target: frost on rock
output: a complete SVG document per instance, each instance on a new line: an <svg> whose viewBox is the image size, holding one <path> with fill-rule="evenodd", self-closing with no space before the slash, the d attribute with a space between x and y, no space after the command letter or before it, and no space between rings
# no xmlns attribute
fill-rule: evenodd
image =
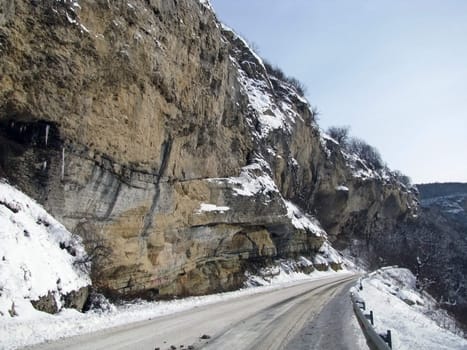
<svg viewBox="0 0 467 350"><path fill-rule="evenodd" d="M314 218L310 216L305 214L296 206L290 201L284 200L284 204L286 205L287 211L287 216L291 219L292 225L296 228L301 230L305 230L310 232L317 236L326 236L326 232L322 229L318 221Z"/></svg>
<svg viewBox="0 0 467 350"><path fill-rule="evenodd" d="M32 308L31 301L49 295L53 297L58 308L62 307L62 297L69 293L91 284L87 271L88 267L84 263L78 266L80 261L85 261L86 254L79 237L70 233L63 225L58 222L38 204L20 191L5 183L0 182L0 316L4 317L17 316L28 318L39 312Z"/></svg>
<svg viewBox="0 0 467 350"><path fill-rule="evenodd" d="M389 328L392 333L393 348L402 350L421 349L433 350L446 349L467 349L467 341L462 338L463 332L457 328L455 321L443 310L439 308L436 302L428 293L417 290L416 285L416 278L409 269L393 267L386 267L373 272L361 280L352 290L361 300L365 301L366 309L374 312L376 332L385 333Z"/></svg>

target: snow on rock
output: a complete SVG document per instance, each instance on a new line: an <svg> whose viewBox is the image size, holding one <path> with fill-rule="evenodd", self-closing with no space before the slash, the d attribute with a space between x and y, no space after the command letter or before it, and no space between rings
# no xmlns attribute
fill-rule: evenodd
<svg viewBox="0 0 467 350"><path fill-rule="evenodd" d="M259 194L278 193L279 191L275 183L264 167L268 168L268 165L257 160L257 162L243 168L239 177L231 177L227 179L229 183L235 185L233 189L236 194L242 196L252 196Z"/></svg>
<svg viewBox="0 0 467 350"><path fill-rule="evenodd" d="M332 153L330 148L328 145L328 141L329 141L336 144L337 145L339 145L339 143L327 134L322 130L320 130L320 138L319 136L320 143L325 154L328 159L330 159Z"/></svg>
<svg viewBox="0 0 467 350"><path fill-rule="evenodd" d="M268 286L275 285L279 285L296 281L313 279L319 276L326 276L333 275L336 273L349 273L349 271L341 270L337 272L332 270L324 271L313 270L314 264L308 259L302 256L295 260L283 259L276 261L275 265L262 268L253 273L248 271L246 273L247 280L244 285L247 287Z"/></svg>
<svg viewBox="0 0 467 350"><path fill-rule="evenodd" d="M361 280L352 292L357 294L359 299L365 300L367 311L372 310L374 314L376 332L385 333L389 328L392 333L393 348L401 350L423 349L427 350L458 349L467 349L467 340L462 338L462 332L457 328L453 319L448 316L446 312L438 308L434 299L428 293L417 291L416 286L416 278L408 269L393 267L380 269ZM362 289L359 288L361 283Z"/></svg>
<svg viewBox="0 0 467 350"><path fill-rule="evenodd" d="M339 187L338 185L335 189L337 190L335 191L348 192L349 190L349 188L345 186L341 185Z"/></svg>
<svg viewBox="0 0 467 350"><path fill-rule="evenodd" d="M253 56L259 65L262 67L263 71L265 71L266 70L262 59L249 45L246 40L239 35L231 28L223 23L221 23L221 26L222 30L226 31L232 34L234 38L240 40L244 46ZM210 0L200 0L201 2L205 2Z"/></svg>
<svg viewBox="0 0 467 350"><path fill-rule="evenodd" d="M329 243L328 241L325 241L320 248L317 254L315 255L314 260L314 264L317 265L341 265L344 261L340 253L335 250Z"/></svg>
<svg viewBox="0 0 467 350"><path fill-rule="evenodd" d="M301 118L294 108L294 104L290 98L291 96L302 103L308 105L307 100L300 96L295 89L285 82L279 80L278 82L284 90L288 92L289 96L284 96L279 103L272 90L272 84L262 59L260 58L242 37L237 34L230 28L222 24L222 30L230 33L233 37L241 42L246 50L251 54L251 59L240 62L230 55L230 59L237 68L238 72L238 79L249 100L249 107L255 112L257 120L259 123L259 131L255 126L257 121L250 121L252 126L256 129L255 135L260 139L265 138L272 130L281 129L290 133L292 129L292 125L297 118ZM262 73L260 78L253 78L241 67L248 65L260 66L256 71Z"/></svg>
<svg viewBox="0 0 467 350"><path fill-rule="evenodd" d="M330 141L335 144L338 145L339 145L339 142L337 141L324 131L322 130L320 130L320 136L323 142L324 141Z"/></svg>
<svg viewBox="0 0 467 350"><path fill-rule="evenodd" d="M64 15L67 20L69 24L78 26L81 32L84 33L84 32L89 33L90 31L82 24L79 16L79 12L81 8L79 1L73 0L55 0L55 2L62 6L60 7L52 4L52 11L59 15Z"/></svg>
<svg viewBox="0 0 467 350"><path fill-rule="evenodd" d="M353 177L357 178L366 179L381 178L378 172L372 169L367 165L365 161L361 159L357 154L349 153L342 151L343 156L352 172Z"/></svg>
<svg viewBox="0 0 467 350"><path fill-rule="evenodd" d="M269 86L266 81L249 78L245 72L239 68L239 80L249 100L250 107L257 112L257 117L260 124L260 133L257 137L262 138L269 134L272 130L279 129L283 129L291 132L291 127L289 121L293 121L294 115L290 113L291 108L287 110L290 112L286 115L274 102L274 98L268 91Z"/></svg>
<svg viewBox="0 0 467 350"><path fill-rule="evenodd" d="M294 227L298 229L306 230L313 233L317 236L326 236L326 232L322 229L318 221L314 218L310 216L305 214L296 206L290 201L284 200L284 204L286 205L287 211L287 215L291 220Z"/></svg>
<svg viewBox="0 0 467 350"><path fill-rule="evenodd" d="M201 202L200 210L199 208L198 213L205 212L224 212L230 210L230 207L224 206L218 206L214 204L202 203Z"/></svg>
<svg viewBox="0 0 467 350"><path fill-rule="evenodd" d="M84 259L86 254L79 237L72 234L33 200L18 190L4 182L0 182L0 322L10 318L32 318L42 313L33 308L31 301L46 296L50 293L55 300L56 306L60 309L63 305L63 297L72 291L78 290L83 287L90 285L91 281L86 271L88 266L76 264Z"/></svg>
<svg viewBox="0 0 467 350"><path fill-rule="evenodd" d="M202 5L209 10L213 12L214 12L214 10L209 0L199 0L200 4Z"/></svg>

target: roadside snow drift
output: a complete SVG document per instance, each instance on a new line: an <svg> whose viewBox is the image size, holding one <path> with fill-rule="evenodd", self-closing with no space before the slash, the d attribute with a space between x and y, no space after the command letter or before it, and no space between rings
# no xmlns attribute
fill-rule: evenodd
<svg viewBox="0 0 467 350"><path fill-rule="evenodd" d="M374 314L374 327L378 333L385 334L387 330L391 330L393 349L403 350L422 349L428 350L455 349L467 349L467 341L460 336L453 333L454 332L461 334L460 330L456 329L454 320L447 315L445 311L441 310L437 307L436 302L430 295L424 292L419 292L416 288L416 278L408 269L400 268L383 268L372 273L366 278L362 279L352 292L357 294L359 299L365 300L367 314L371 309Z"/></svg>
<svg viewBox="0 0 467 350"><path fill-rule="evenodd" d="M79 264L86 256L80 238L70 233L63 225L58 222L33 200L21 192L9 185L0 181L0 322L6 318L32 318L40 312L33 308L31 301L47 295L53 298L58 309L62 309L64 296L71 292L91 284L91 280L85 271L87 267L85 263Z"/></svg>

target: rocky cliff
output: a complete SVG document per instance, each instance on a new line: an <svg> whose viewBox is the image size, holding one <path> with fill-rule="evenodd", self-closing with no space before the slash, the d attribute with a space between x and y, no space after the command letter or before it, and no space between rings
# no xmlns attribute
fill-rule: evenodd
<svg viewBox="0 0 467 350"><path fill-rule="evenodd" d="M94 284L109 292L124 296L139 295L157 296L195 294L235 288L243 283L246 269L274 258L300 255L317 256L316 265L329 264L338 269L340 263L331 256L326 239L343 247L353 238L367 239L417 212L414 197L388 170L377 171L354 155L344 152L337 142L320 132L309 104L291 84L276 77L239 36L219 22L207 1L191 0L72 1L68 0L0 0L0 174L38 200L73 232L83 237L90 255L94 257Z"/></svg>

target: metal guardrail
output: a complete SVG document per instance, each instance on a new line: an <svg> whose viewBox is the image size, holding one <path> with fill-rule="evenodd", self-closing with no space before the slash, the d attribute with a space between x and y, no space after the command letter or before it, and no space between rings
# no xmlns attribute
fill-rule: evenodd
<svg viewBox="0 0 467 350"><path fill-rule="evenodd" d="M373 327L374 322L373 317L373 313L371 310L369 314L365 314L364 312L366 308L365 302L356 298L356 297L352 292L351 297L354 312L365 336L368 345L371 350L392 350L392 343L391 332L389 329L386 334L381 335L377 333Z"/></svg>

